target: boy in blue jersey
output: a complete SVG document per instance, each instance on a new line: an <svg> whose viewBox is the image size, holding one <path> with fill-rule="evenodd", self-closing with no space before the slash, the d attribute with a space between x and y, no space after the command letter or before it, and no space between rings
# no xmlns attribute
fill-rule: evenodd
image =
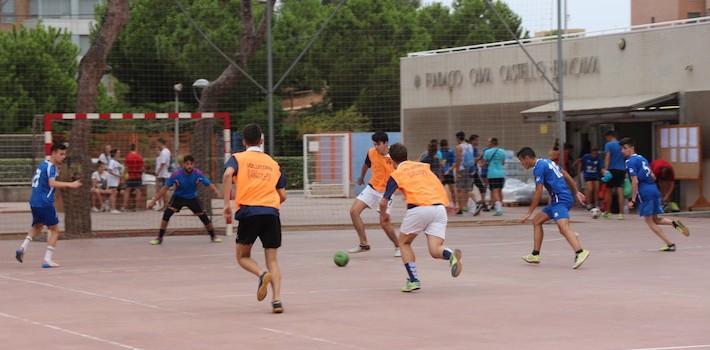
<svg viewBox="0 0 710 350"><path fill-rule="evenodd" d="M588 201L587 208L589 210L598 206L598 201L597 194L599 190L599 183L601 170L603 163L597 148L592 148L590 153L585 154L579 159L575 163L578 173L581 173L585 183L585 194Z"/></svg>
<svg viewBox="0 0 710 350"><path fill-rule="evenodd" d="M183 160L183 164L182 168L172 174L165 184L148 204L148 208L152 207L158 199L163 198L163 196L170 188L174 188L173 196L169 204L164 211L159 232L159 236L155 239L150 241L151 245L161 245L170 219L172 215L180 211L186 205L202 222L205 226L210 236L212 242L219 243L223 240L215 235L214 228L207 214L203 209L199 200L197 192L197 184L201 183L205 186L209 186L216 196L221 196L215 185L200 170L193 167L194 163L194 158L190 155L186 155Z"/></svg>
<svg viewBox="0 0 710 350"><path fill-rule="evenodd" d="M619 211L617 218L619 220L623 220L624 193L623 188L626 175L626 170L624 160L624 156L615 131L611 130L605 133L607 141L604 147L605 156L604 167L602 170L602 174L609 172L611 177L607 184L608 186L605 203L606 212L602 216L607 219L611 217L612 197L612 193L616 191Z"/></svg>
<svg viewBox="0 0 710 350"><path fill-rule="evenodd" d="M659 218L657 214L664 214L663 205L660 192L657 187L655 182L656 180L647 160L643 156L636 154L634 142L631 138L623 138L620 142L622 152L626 158L626 168L632 184L632 195L628 204L630 208L637 207L639 215L644 218L648 226L665 244L660 250L670 252L675 251L676 245L668 239L659 225L672 225L677 231L686 236L689 236L689 229L678 220L673 220L666 218Z"/></svg>
<svg viewBox="0 0 710 350"><path fill-rule="evenodd" d="M81 182L77 180L72 182L67 182L57 181L58 173L57 167L62 164L66 156L66 144L57 143L52 145L50 158L39 164L32 180L32 190L29 203L31 208L33 220L32 227L21 245L16 251L16 259L22 264L24 254L33 238L42 232L41 231L44 225L48 228L49 234L47 241L47 247L42 266L44 268L48 268L59 267L60 265L53 261L53 255L59 236L58 224L59 222L54 205L54 195L55 189L68 188L75 189L81 187Z"/></svg>
<svg viewBox="0 0 710 350"><path fill-rule="evenodd" d="M534 168L533 173L536 184L535 194L527 214L521 220L524 224L537 207L542 196L543 187L547 190L550 196L550 203L533 218L534 232L534 245L532 253L521 258L527 263L536 264L540 262L540 252L544 234L542 225L551 219L555 220L560 232L572 247L575 253L573 269L579 268L589 256L589 251L582 248L575 232L571 230L569 219L569 211L572 207L576 198L580 203L584 204L585 196L577 190L576 184L569 174L554 162L548 159L537 158L534 151L528 147L524 147L516 154L521 164L527 169Z"/></svg>

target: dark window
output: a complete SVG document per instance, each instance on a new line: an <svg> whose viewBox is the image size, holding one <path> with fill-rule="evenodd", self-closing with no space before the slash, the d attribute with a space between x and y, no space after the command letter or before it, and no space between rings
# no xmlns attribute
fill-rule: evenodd
<svg viewBox="0 0 710 350"><path fill-rule="evenodd" d="M691 19L692 18L696 18L701 17L701 16L700 12L688 12L687 17L687 18Z"/></svg>
<svg viewBox="0 0 710 350"><path fill-rule="evenodd" d="M2 5L2 1L0 1L0 6L2 6L2 8L0 8L0 22L9 23L14 23L15 21L15 5L14 0L10 0L10 1L5 2L4 6Z"/></svg>

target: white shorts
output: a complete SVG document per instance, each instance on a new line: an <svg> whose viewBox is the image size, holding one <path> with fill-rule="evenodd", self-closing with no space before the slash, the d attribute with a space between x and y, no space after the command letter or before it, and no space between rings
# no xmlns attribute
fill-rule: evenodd
<svg viewBox="0 0 710 350"><path fill-rule="evenodd" d="M445 206L441 205L436 205L432 206L419 206L414 208L408 209L403 220L399 231L404 234L417 234L421 232L444 239L448 220L448 216Z"/></svg>
<svg viewBox="0 0 710 350"><path fill-rule="evenodd" d="M379 206L384 194L375 190L371 186L367 185L363 190L357 197L357 201L358 200L366 204L370 209L376 209L379 213ZM387 213L390 213L392 203L392 199L388 203Z"/></svg>

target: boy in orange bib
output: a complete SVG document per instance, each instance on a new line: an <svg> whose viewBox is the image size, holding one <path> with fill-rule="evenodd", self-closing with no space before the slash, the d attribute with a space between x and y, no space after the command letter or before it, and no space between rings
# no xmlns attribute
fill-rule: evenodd
<svg viewBox="0 0 710 350"><path fill-rule="evenodd" d="M386 210L390 199L395 191L399 189L405 194L407 205L407 211L400 228L399 243L402 254L402 259L409 277L402 291L411 292L421 288L421 283L418 278L415 261L415 256L411 246L412 242L420 232L424 232L427 238L429 253L434 259L448 259L452 276L456 277L462 272L461 253L459 249L452 250L444 246L446 228L448 219L446 209L449 203L448 196L444 187L437 176L431 171L429 164L407 160L407 148L398 142L390 147L389 153L397 168L392 172L387 182L385 193L380 203L380 211L381 221L390 223L390 216Z"/></svg>
<svg viewBox="0 0 710 350"><path fill-rule="evenodd" d="M277 162L260 149L263 142L262 131L257 124L248 124L243 131L243 143L247 147L246 151L234 154L226 163L223 178L224 217L229 223L232 215L230 201L232 180L236 186L236 212L233 218L239 221L236 240L236 259L240 266L258 277L257 300L261 301L266 297L270 283L272 288L272 312L282 314L283 308L280 298L281 275L277 260L277 250L281 245L281 226L279 212L280 204L286 200L285 179ZM255 260L251 259L251 248L258 237L262 243L268 272L262 271Z"/></svg>

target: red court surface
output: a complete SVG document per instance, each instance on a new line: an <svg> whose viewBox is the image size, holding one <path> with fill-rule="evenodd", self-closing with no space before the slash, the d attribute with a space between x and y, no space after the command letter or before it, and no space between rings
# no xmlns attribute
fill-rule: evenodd
<svg viewBox="0 0 710 350"><path fill-rule="evenodd" d="M688 239L667 228L667 233L677 242L679 251L671 254L654 251L661 244L635 216L624 221L580 219L574 225L591 257L580 270L571 270L572 251L549 224L540 266L527 266L519 257L531 251L531 226L452 227L449 231L447 245L463 250L464 273L457 279L450 278L447 262L427 257L422 236L415 241L422 290L408 295L399 291L407 276L400 259L392 257L392 249L381 232L368 230L373 251L351 256L350 264L342 269L332 263L333 252L355 245L353 231L286 232L280 258L284 276L283 297L285 314L271 315L268 300L258 303L255 296L256 279L235 265L231 238L221 244L210 244L206 236L167 237L163 246L149 246L147 238L126 238L60 241L55 258L64 267L47 271L39 268L45 244L33 242L22 265L13 260L17 241L0 241L0 349L172 349L571 349L710 349L710 219L685 219L692 233ZM262 260L261 248L254 255Z"/></svg>

